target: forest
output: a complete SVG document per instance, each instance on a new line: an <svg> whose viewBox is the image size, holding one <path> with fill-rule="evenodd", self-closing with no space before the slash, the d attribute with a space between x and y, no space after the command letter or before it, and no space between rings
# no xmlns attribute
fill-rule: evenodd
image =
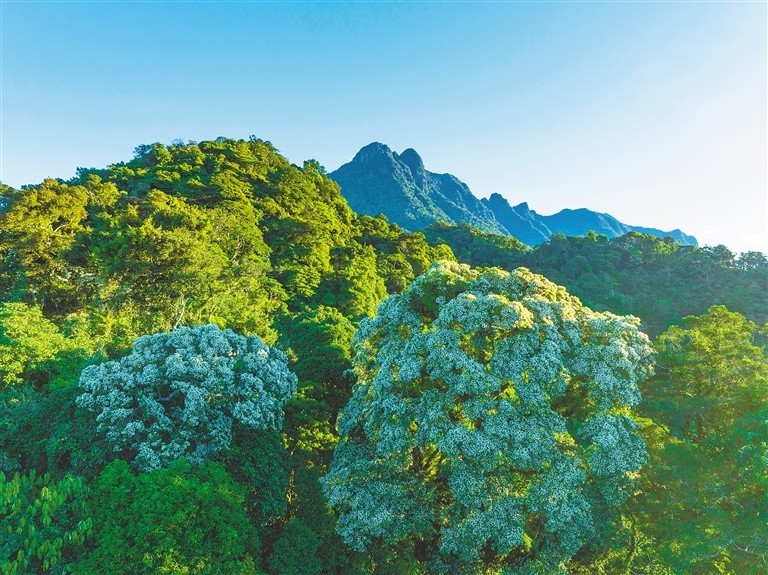
<svg viewBox="0 0 768 575"><path fill-rule="evenodd" d="M251 139L140 145L131 160L16 189L0 187L0 574L348 575L679 575L760 575L768 570L768 260L761 252L733 254L724 246L696 248L634 232L618 238L556 236L536 248L465 225L436 224L412 234L380 217L355 214L318 161L293 166L269 141Z"/></svg>

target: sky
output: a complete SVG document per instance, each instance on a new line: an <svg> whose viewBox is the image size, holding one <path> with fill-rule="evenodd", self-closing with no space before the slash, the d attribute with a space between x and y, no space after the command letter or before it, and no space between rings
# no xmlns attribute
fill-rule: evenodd
<svg viewBox="0 0 768 575"><path fill-rule="evenodd" d="M147 143L257 136L270 141L296 165L313 157L332 172L372 140L382 142L399 152L410 146L418 151L430 171L453 173L482 198L497 191L514 205L524 201L541 214L582 207L608 213L631 225L683 230L707 245L724 244L733 251L768 250L768 2L153 2L149 1L49 2L0 0L0 181L13 187L38 183L47 177L71 178L79 167L101 167L131 159L134 147Z"/></svg>

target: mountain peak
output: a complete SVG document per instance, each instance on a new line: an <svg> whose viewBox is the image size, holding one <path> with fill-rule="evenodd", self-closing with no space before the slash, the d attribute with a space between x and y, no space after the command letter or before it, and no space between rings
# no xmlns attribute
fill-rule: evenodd
<svg viewBox="0 0 768 575"><path fill-rule="evenodd" d="M353 159L353 162L358 162L365 163L379 157L393 157L393 152L387 145L379 142L373 142L360 149Z"/></svg>
<svg viewBox="0 0 768 575"><path fill-rule="evenodd" d="M394 153L387 145L375 142L363 147L351 162L343 165L329 174L340 186L352 209L357 212L372 215L383 213L393 222L408 230L420 230L437 220L449 222L466 222L488 232L503 234L507 232L496 220L491 211L459 180L448 174L435 174L427 170L420 155L412 148L405 149L401 154Z"/></svg>
<svg viewBox="0 0 768 575"><path fill-rule="evenodd" d="M400 161L407 165L411 170L413 174L425 170L423 161L419 154L412 148L408 148L402 152L399 156Z"/></svg>
<svg viewBox="0 0 768 575"><path fill-rule="evenodd" d="M527 202L523 202L513 207L514 210L522 215L526 215L530 213L531 211Z"/></svg>
<svg viewBox="0 0 768 575"><path fill-rule="evenodd" d="M488 199L479 200L463 182L449 174L436 174L427 170L420 155L411 147L398 154L381 142L374 142L362 148L351 161L328 175L340 184L342 193L354 211L371 215L384 214L393 222L408 230L420 230L437 220L458 224L464 222L490 233L510 235L529 245L537 245L546 241L558 232L573 236L585 235L591 230L614 238L633 230L661 237L669 235L684 244L696 245L696 239L677 231L671 232L626 225L609 215L585 209L566 209L549 216L540 215L523 202L513 207L503 195L494 192Z"/></svg>

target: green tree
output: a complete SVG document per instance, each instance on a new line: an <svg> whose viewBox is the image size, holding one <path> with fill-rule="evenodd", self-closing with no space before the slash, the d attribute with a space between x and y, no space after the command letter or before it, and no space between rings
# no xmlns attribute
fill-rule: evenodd
<svg viewBox="0 0 768 575"><path fill-rule="evenodd" d="M254 430L238 424L233 431L233 442L223 455L227 470L237 482L245 488L246 498L246 506L253 524L259 529L262 539L267 538L275 529L276 523L288 512L287 495L290 484L290 463L288 455L278 432L265 430Z"/></svg>
<svg viewBox="0 0 768 575"><path fill-rule="evenodd" d="M269 562L270 572L276 575L318 575L322 572L317 553L320 546L320 542L315 532L299 519L290 519L286 525L274 546L273 554Z"/></svg>
<svg viewBox="0 0 768 575"><path fill-rule="evenodd" d="M676 573L750 575L764 574L768 556L768 356L766 352L766 330L721 306L713 306L702 316L686 318L679 327L671 327L657 339L658 361L655 376L647 381L644 391L647 400L643 410L664 427L653 432L661 437L649 442L653 464L645 470L638 513L648 535L654 538L657 549L656 561Z"/></svg>
<svg viewBox="0 0 768 575"><path fill-rule="evenodd" d="M629 410L640 400L638 384L649 371L651 349L646 336L638 331L636 319L592 312L560 287L522 268L510 274L498 269L480 270L445 262L432 267L405 292L387 299L373 320L363 322L355 338L357 385L339 420L340 440L324 485L330 503L339 513L338 531L353 549L368 550L379 546L412 550L415 558L441 573L556 573L564 562L596 538L626 496L631 477L648 457Z"/></svg>
<svg viewBox="0 0 768 575"><path fill-rule="evenodd" d="M258 572L259 539L244 510L245 496L243 489L229 475L221 464L213 462L194 467L182 458L164 469L136 475L125 461L118 460L107 466L95 480L90 504L93 511L93 529L96 534L88 553L73 566L73 573L86 574L98 573L110 575L166 573L176 575L253 575Z"/></svg>
<svg viewBox="0 0 768 575"><path fill-rule="evenodd" d="M510 271L519 266L524 266L562 285L593 309L641 317L643 329L652 335L657 335L686 316L703 313L712 305L723 304L759 323L768 322L768 260L761 254L749 251L738 258L722 246L715 248L699 248L681 245L668 238L662 240L649 235L632 232L620 237L611 239L594 234L583 237L566 237L558 232L551 240L530 250L509 238L482 233L467 226L452 226L437 223L425 229L430 244L443 242L451 246L459 261L473 265L497 265Z"/></svg>
<svg viewBox="0 0 768 575"><path fill-rule="evenodd" d="M53 481L49 475L39 475L32 471L26 475L15 474L10 479L0 471L0 534L0 575L17 575L41 573L65 573L64 566L73 559L76 550L92 533L92 523L86 502L87 488L82 478L67 476L58 481Z"/></svg>
<svg viewBox="0 0 768 575"><path fill-rule="evenodd" d="M0 213L0 252L5 265L0 273L0 283L7 292L48 309L56 310L67 306L72 298L77 297L78 282L74 279L79 275L77 266L72 266L68 258L81 232L85 231L85 222L87 214L88 193L82 185L71 186L49 178L38 186L7 194L8 207Z"/></svg>
<svg viewBox="0 0 768 575"><path fill-rule="evenodd" d="M335 273L328 275L325 281L318 291L319 300L321 304L332 306L338 309L346 316L358 321L364 317L373 315L378 305L387 295L385 283L378 273L376 253L372 247L355 244L349 247L336 249L331 256Z"/></svg>
<svg viewBox="0 0 768 575"><path fill-rule="evenodd" d="M9 472L34 469L48 473L55 479L60 479L70 472L90 479L102 469L107 459L113 455L103 438L96 433L96 414L75 407L75 399L82 392L76 385L43 392L27 393L21 401L0 409L0 469Z"/></svg>
<svg viewBox="0 0 768 575"><path fill-rule="evenodd" d="M56 325L45 318L39 308L18 302L0 303L0 389L19 385L30 378L36 383L47 383L46 378L42 377L45 364L65 347L65 339Z"/></svg>

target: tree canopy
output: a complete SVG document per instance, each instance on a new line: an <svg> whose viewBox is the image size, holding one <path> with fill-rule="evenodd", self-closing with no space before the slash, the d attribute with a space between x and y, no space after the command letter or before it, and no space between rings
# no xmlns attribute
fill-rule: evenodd
<svg viewBox="0 0 768 575"><path fill-rule="evenodd" d="M638 330L638 320L589 311L560 287L522 268L509 273L444 263L434 265L405 291L384 301L375 318L363 322L355 338L357 385L339 420L340 439L325 485L330 502L339 512L338 528L347 543L360 550L381 544L409 548L417 560L427 557L432 572L471 573L482 566L490 572L529 573L556 570L600 532L605 514L625 498L631 474L648 458L630 411L640 400L638 385L649 372L651 351L647 337Z"/></svg>
<svg viewBox="0 0 768 575"><path fill-rule="evenodd" d="M733 254L723 246L694 248L632 232L622 238L557 236L534 248L466 226L436 225L410 234L381 216L356 215L316 160L292 165L270 142L253 138L138 146L132 159L100 169L82 169L69 181L51 179L17 190L0 185L0 533L0 575L120 573L318 575L532 574L609 575L763 575L768 557L766 384L768 369L768 261L762 253ZM656 375L650 374L650 346L639 328L655 337ZM453 262L467 263L507 270L472 269Z"/></svg>
<svg viewBox="0 0 768 575"><path fill-rule="evenodd" d="M760 252L747 252L738 257L723 246L705 247L682 246L669 238L662 239L635 232L611 239L592 233L582 237L568 237L557 233L551 240L532 249L526 249L508 237L482 233L467 226L451 226L434 224L424 232L431 243L445 243L451 246L459 261L476 266L499 266L510 271L519 266L524 266L565 287L591 308L641 317L643 330L654 337L686 316L703 314L711 305L724 305L761 324L768 321L768 259Z"/></svg>
<svg viewBox="0 0 768 575"><path fill-rule="evenodd" d="M666 565L673 572L754 575L765 572L768 553L768 331L721 306L713 306L704 315L685 318L681 325L670 328L657 339L658 359L656 375L645 384L646 403L642 410L665 428L652 445L653 465L648 468L643 485L643 498L639 513L658 549L657 564Z"/></svg>
<svg viewBox="0 0 768 575"><path fill-rule="evenodd" d="M286 356L278 350L269 348L256 336L243 337L213 325L191 328L181 327L172 332L140 337L134 344L132 353L118 360L86 367L79 382L83 392L77 399L77 405L97 414L98 428L113 451L125 453L141 470L160 469L181 456L198 463L227 448L231 442L233 421L257 429L279 430L282 426L284 405L296 391L297 378L288 369Z"/></svg>

